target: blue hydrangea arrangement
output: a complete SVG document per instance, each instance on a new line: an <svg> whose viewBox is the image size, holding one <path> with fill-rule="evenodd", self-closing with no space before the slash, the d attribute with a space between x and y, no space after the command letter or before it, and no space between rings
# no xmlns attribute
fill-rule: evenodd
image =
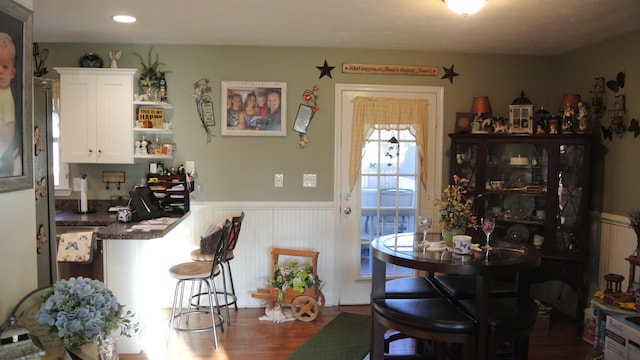
<svg viewBox="0 0 640 360"><path fill-rule="evenodd" d="M100 343L102 338L109 335L119 327L121 335L130 337L132 332L138 332L138 323L132 323L131 319L134 314L130 311L124 312L124 306L118 303L117 299L109 289L100 281L82 277L72 278L56 282L53 292L46 296L38 314L38 323L45 325L49 325L54 333L61 338L65 347L69 349L76 348L89 343Z"/></svg>

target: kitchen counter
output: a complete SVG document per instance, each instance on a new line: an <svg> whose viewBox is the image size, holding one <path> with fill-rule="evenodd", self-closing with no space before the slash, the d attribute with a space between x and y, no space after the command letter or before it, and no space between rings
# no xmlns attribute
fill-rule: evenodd
<svg viewBox="0 0 640 360"><path fill-rule="evenodd" d="M102 204L96 204L95 211L85 214L66 209L56 210L55 218L57 227L97 227L96 235L100 239L106 240L127 239L154 239L163 237L185 219L189 214L189 212L183 215L173 214L168 217L142 221L138 222L120 223L117 221L116 214L108 211L108 207L100 206Z"/></svg>

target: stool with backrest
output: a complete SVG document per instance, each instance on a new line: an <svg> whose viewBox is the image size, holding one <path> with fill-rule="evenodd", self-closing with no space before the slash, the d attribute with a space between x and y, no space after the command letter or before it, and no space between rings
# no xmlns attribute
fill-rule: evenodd
<svg viewBox="0 0 640 360"><path fill-rule="evenodd" d="M222 228L206 236L207 240L211 242L211 248L215 250L212 256L212 261L194 261L182 263L172 266L169 270L170 275L177 280L169 325L170 329L183 332L201 332L211 330L213 334L214 344L216 351L218 348L218 341L216 329L219 325L224 332L224 320L220 313L217 300L215 284L213 278L222 272L220 264L226 250L225 243L231 228L231 222L227 220ZM207 310L200 307L192 308L191 300L194 296L193 291L195 283L201 286L203 283L206 288L206 292L201 294L207 296L209 304ZM204 326L193 326L189 325L190 316L198 314L209 314L211 323ZM184 286L186 282L191 282L191 292L189 300L186 310L183 306L184 298ZM167 340L169 343L171 331L170 330ZM183 325L181 321L184 316L185 324Z"/></svg>
<svg viewBox="0 0 640 360"><path fill-rule="evenodd" d="M227 324L230 324L229 305L237 303L237 298L234 291L229 291L227 287L227 278L224 265L226 261L226 257L228 250L229 242L234 231L234 222L226 220L223 230L221 240L221 247L220 252L211 253L210 249L211 245L207 238L202 238L200 248L196 249L191 252L191 258L196 262L214 262L219 271L209 280L213 282L217 278L221 278L223 288L214 292L216 303L216 307L225 306ZM202 283L200 285L197 293L193 294L193 288L191 298L197 301L191 305L198 307L202 307L201 303L202 297L207 294L202 292ZM218 231L219 226L214 225L209 228L208 233L212 231ZM222 299L218 298L222 295ZM215 283L211 285L215 286Z"/></svg>
<svg viewBox="0 0 640 360"><path fill-rule="evenodd" d="M237 295L236 295L230 263L235 257L234 251L237 245L241 228L245 215L244 211L238 216L233 217L231 221L232 225L229 240L225 257L222 266L226 266L230 282L231 290L231 295L233 300L233 304L236 311L238 310L237 303Z"/></svg>

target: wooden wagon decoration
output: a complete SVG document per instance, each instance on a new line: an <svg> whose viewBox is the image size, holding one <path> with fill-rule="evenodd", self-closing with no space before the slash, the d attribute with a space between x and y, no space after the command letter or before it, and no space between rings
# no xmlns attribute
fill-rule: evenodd
<svg viewBox="0 0 640 360"><path fill-rule="evenodd" d="M280 268L279 259L280 255L295 257L302 257L311 259L311 268L313 283L312 287L305 287L302 292L291 287L286 287L283 292L278 288L274 286L272 281L269 289L257 289L257 293L252 294L252 297L278 303L282 306L290 306L293 316L300 321L309 322L315 320L325 305L325 297L320 288L320 281L317 275L317 265L319 252L300 250L275 248L271 251L274 279L277 275Z"/></svg>

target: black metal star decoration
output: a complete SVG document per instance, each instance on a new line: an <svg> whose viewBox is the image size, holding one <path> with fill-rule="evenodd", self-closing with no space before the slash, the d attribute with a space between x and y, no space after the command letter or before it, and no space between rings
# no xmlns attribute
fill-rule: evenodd
<svg viewBox="0 0 640 360"><path fill-rule="evenodd" d="M453 79L455 76L459 76L459 74L454 71L454 65L452 64L450 68L442 67L445 72L445 74L440 78L443 79L447 79L447 77L452 85L453 83Z"/></svg>
<svg viewBox="0 0 640 360"><path fill-rule="evenodd" d="M317 69L320 70L321 73L319 77L320 78L324 77L325 75L332 79L331 71L336 67L334 66L329 66L325 58L324 63L324 65L322 66L316 66Z"/></svg>

